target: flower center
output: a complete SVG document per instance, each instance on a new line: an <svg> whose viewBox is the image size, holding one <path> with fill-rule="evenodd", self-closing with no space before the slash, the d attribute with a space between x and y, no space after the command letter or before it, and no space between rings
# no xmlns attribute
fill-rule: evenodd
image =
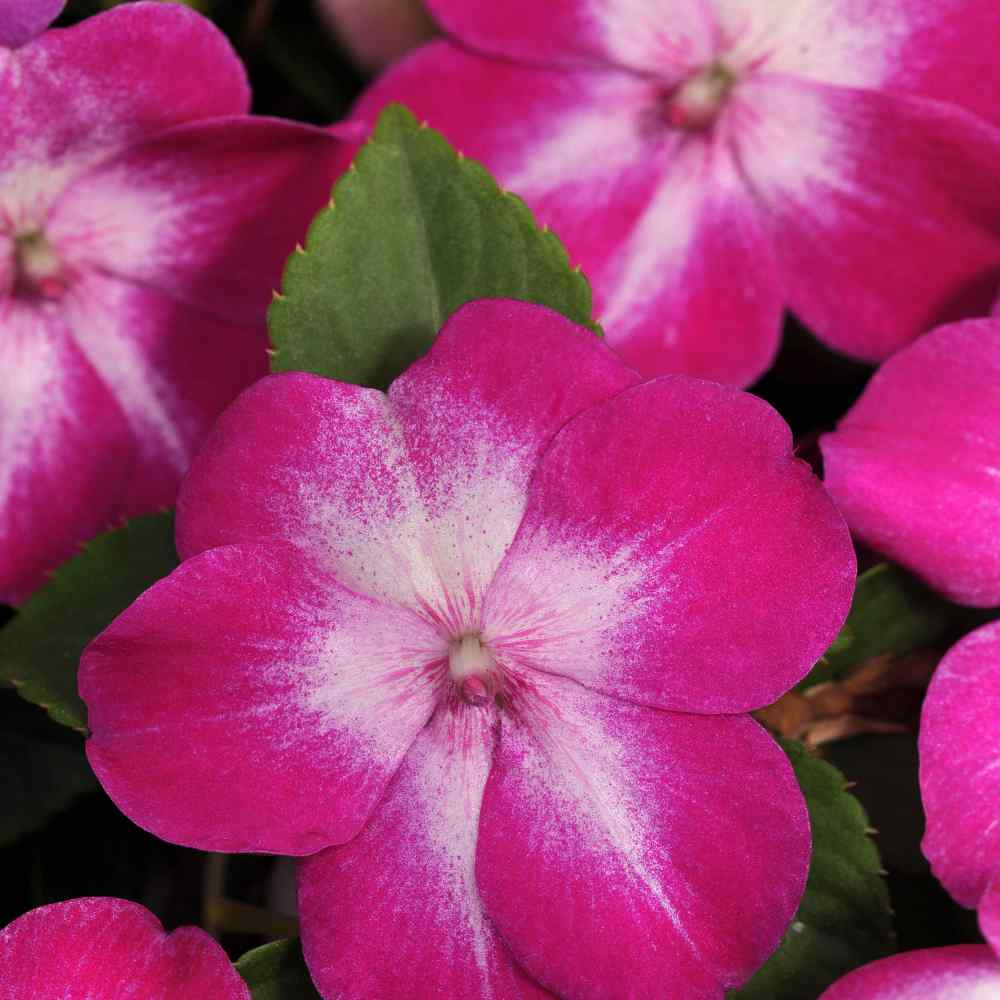
<svg viewBox="0 0 1000 1000"><path fill-rule="evenodd" d="M665 113L667 121L672 126L690 131L703 131L713 124L737 79L733 71L719 61L702 68L683 82L668 95Z"/></svg>
<svg viewBox="0 0 1000 1000"><path fill-rule="evenodd" d="M61 297L66 288L66 273L61 261L51 245L40 230L29 230L14 238L15 293L25 297L53 300Z"/></svg>
<svg viewBox="0 0 1000 1000"><path fill-rule="evenodd" d="M496 661L489 647L483 643L479 635L474 633L460 636L452 642L449 648L449 667L452 679L457 686L460 696L469 704L477 706L485 705L494 699L496 691Z"/></svg>

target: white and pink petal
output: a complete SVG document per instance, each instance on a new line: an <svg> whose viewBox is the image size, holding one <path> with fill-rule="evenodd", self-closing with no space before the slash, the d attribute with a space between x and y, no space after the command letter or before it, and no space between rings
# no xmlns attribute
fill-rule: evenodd
<svg viewBox="0 0 1000 1000"><path fill-rule="evenodd" d="M854 585L855 561L847 527L807 465L794 457L790 432L776 412L760 400L737 390L675 375L643 384L589 409L567 425L544 454L530 488L528 505L521 527L498 572L485 603L483 634L501 657L528 668L565 675L613 696L681 711L728 714L771 703L807 672L835 637L847 613Z"/></svg>
<svg viewBox="0 0 1000 1000"><path fill-rule="evenodd" d="M78 346L55 307L9 299L0 303L0 365L5 387L0 399L0 582L0 601L15 604L26 598L58 564L73 555L80 543L109 526L117 515L129 483L136 454L135 442L124 414Z"/></svg>
<svg viewBox="0 0 1000 1000"><path fill-rule="evenodd" d="M223 546L186 561L173 574L146 592L87 648L81 662L78 686L89 711L88 757L100 781L119 807L139 825L165 839L206 850L307 854L350 839L361 829L412 742L434 710L445 648L434 631L411 612L355 594L309 563L291 545Z"/></svg>
<svg viewBox="0 0 1000 1000"><path fill-rule="evenodd" d="M987 313L1000 283L1000 202L996 197L996 164L1000 155L1000 132L963 110L934 101L890 93L827 86L765 73L740 85L735 150L777 254L788 306L827 345L870 363L884 359L936 324Z"/></svg>
<svg viewBox="0 0 1000 1000"><path fill-rule="evenodd" d="M299 879L299 900L304 952L311 973L322 995L349 1000L410 995L418 982L421 996L475 997L487 1000L538 1000L549 996L516 965L484 913L475 882L475 854L482 794L489 771L499 721L493 710L446 701L417 738L366 828L348 844L328 849L302 862Z"/></svg>
<svg viewBox="0 0 1000 1000"><path fill-rule="evenodd" d="M910 569L948 597L961 603L987 607L1000 604L1000 384L1000 319L969 320L932 331L894 356L877 372L862 396L833 432L821 438L826 484L857 538Z"/></svg>
<svg viewBox="0 0 1000 1000"><path fill-rule="evenodd" d="M298 123L263 118L227 117L184 124L132 145L78 177L53 207L44 231L70 269L94 269L151 288L227 322L264 325L266 311L288 255L301 242L314 215L328 203L333 182L348 165L348 146L331 132Z"/></svg>
<svg viewBox="0 0 1000 1000"><path fill-rule="evenodd" d="M511 678L504 696L512 723L505 722L483 799L475 874L486 912L516 959L552 993L584 1000L614 1000L656 996L671 1000L721 1000L725 990L742 984L774 949L792 917L804 887L809 855L809 825L805 806L786 758L770 737L750 718L689 716L643 708L590 692L569 679L527 672Z"/></svg>
<svg viewBox="0 0 1000 1000"><path fill-rule="evenodd" d="M138 904L112 898L90 897L56 903L29 911L0 931L0 991L6 1000L39 1000L57 997L61 1000L122 1000L127 997L140 997L144 1000L178 1000L183 997L210 997L214 1000L250 1000L250 991L218 943L197 927L184 927L168 934L154 915Z"/></svg>

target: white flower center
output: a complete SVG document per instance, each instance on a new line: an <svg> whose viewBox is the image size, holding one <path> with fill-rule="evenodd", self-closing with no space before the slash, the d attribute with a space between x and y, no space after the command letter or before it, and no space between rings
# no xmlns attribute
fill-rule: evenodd
<svg viewBox="0 0 1000 1000"><path fill-rule="evenodd" d="M488 645L484 644L478 634L465 634L454 640L449 647L449 668L452 679L456 685L462 698L468 703L474 705L483 705L493 700L496 692L496 661Z"/></svg>
<svg viewBox="0 0 1000 1000"><path fill-rule="evenodd" d="M720 62L715 62L701 69L678 86L668 97L666 108L666 120L675 127L691 131L702 131L711 126L716 119L737 79L733 71Z"/></svg>
<svg viewBox="0 0 1000 1000"><path fill-rule="evenodd" d="M66 274L62 263L52 246L40 230L31 230L18 235L14 240L15 292L28 297L58 300L66 289Z"/></svg>

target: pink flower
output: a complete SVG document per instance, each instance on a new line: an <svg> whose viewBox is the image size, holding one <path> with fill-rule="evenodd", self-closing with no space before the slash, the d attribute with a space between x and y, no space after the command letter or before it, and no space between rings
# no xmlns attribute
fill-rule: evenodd
<svg viewBox="0 0 1000 1000"><path fill-rule="evenodd" d="M251 993L218 944L202 930L187 926L167 935L158 920L142 906L118 899L93 897L73 900L34 909L11 923L0 934L0 994L7 1000L123 1000L127 997L144 1000L250 1000Z"/></svg>
<svg viewBox="0 0 1000 1000"><path fill-rule="evenodd" d="M67 0L0 0L0 47L15 49L24 44L42 32L61 12Z"/></svg>
<svg viewBox="0 0 1000 1000"><path fill-rule="evenodd" d="M922 711L919 742L921 791L927 822L922 848L936 875L960 905L978 909L983 932L995 947L1000 949L1000 622L977 629L954 646L941 662L931 682Z"/></svg>
<svg viewBox="0 0 1000 1000"><path fill-rule="evenodd" d="M0 562L0 601L19 602L80 542L117 518L173 503L180 477L211 421L246 385L266 372L264 316L285 257L329 193L342 150L337 138L307 126L246 116L249 97L244 71L225 39L208 21L178 4L130 3L65 30L51 30L15 50L0 49L3 144L0 154ZM0 8L0 27L11 40L15 20L8 7ZM18 12L39 14L52 8L30 3Z"/></svg>
<svg viewBox="0 0 1000 1000"><path fill-rule="evenodd" d="M366 69L378 69L430 38L434 32L434 27L421 0L317 0L320 12L359 65Z"/></svg>
<svg viewBox="0 0 1000 1000"><path fill-rule="evenodd" d="M962 945L912 951L876 961L848 974L823 993L820 1000L992 1000L1000 995L1000 963L990 948L982 945Z"/></svg>
<svg viewBox="0 0 1000 1000"><path fill-rule="evenodd" d="M208 849L304 855L299 898L305 957L326 997L399 997L419 981L423 995L497 998L654 996L668 980L688 1000L713 997L746 979L776 946L802 892L809 852L807 813L786 758L746 711L774 699L807 671L839 630L853 590L854 559L845 525L806 465L793 457L789 429L764 402L733 389L678 376L643 384L596 337L545 308L498 299L470 304L451 317L429 353L383 393L298 373L267 378L248 390L220 419L184 482L178 509L179 570L149 590L90 646L82 661L79 688L90 709L89 758L106 789L128 816L163 838Z"/></svg>
<svg viewBox="0 0 1000 1000"><path fill-rule="evenodd" d="M355 115L369 121L387 101L398 99L447 135L465 153L482 161L562 237L595 286L597 308L613 347L644 374L679 371L745 385L765 371L777 348L783 307L792 310L828 345L864 360L879 361L937 323L985 312L1000 281L1000 205L996 180L1000 135L988 122L1000 118L1000 72L993 43L1000 34L1000 6L993 0L546 0L429 0L429 9L454 40L431 43L386 73L360 102Z"/></svg>
<svg viewBox="0 0 1000 1000"><path fill-rule="evenodd" d="M935 330L895 356L882 367L834 433L821 438L827 486L855 534L866 543L906 566L954 601L984 608L1000 603L1000 319L961 322Z"/></svg>

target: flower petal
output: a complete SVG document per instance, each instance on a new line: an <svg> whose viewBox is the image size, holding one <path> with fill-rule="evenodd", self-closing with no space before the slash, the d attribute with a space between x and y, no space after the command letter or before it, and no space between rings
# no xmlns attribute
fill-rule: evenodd
<svg viewBox="0 0 1000 1000"><path fill-rule="evenodd" d="M179 505L179 549L185 556L215 545L280 537L302 547L352 589L427 610L446 623L471 614L515 531L523 509L527 483L540 449L569 417L637 380L597 337L547 309L509 300L470 303L451 317L429 353L393 384L388 395L307 375L273 376L247 391L220 420L184 484ZM562 375L574 371L571 383Z"/></svg>
<svg viewBox="0 0 1000 1000"><path fill-rule="evenodd" d="M6 139L0 152L0 192L9 215L11 198L16 198L27 212L36 211L39 190L49 197L63 188L66 175L78 173L107 153L176 124L210 116L245 113L250 105L245 70L224 35L206 18L179 4L130 3L86 19L70 29L50 31L8 58L14 60L0 79L0 127Z"/></svg>
<svg viewBox="0 0 1000 1000"><path fill-rule="evenodd" d="M0 369L3 373L4 390L0 397L0 592L0 602L17 604L43 582L46 573L73 554L77 544L107 527L117 513L134 461L134 441L122 413L88 362L75 345L56 310L9 300L0 305Z"/></svg>
<svg viewBox="0 0 1000 1000"><path fill-rule="evenodd" d="M474 862L481 800L495 740L495 717L490 710L445 703L418 737L364 831L347 845L328 849L304 861L300 870L299 907L305 956L312 975L322 994L343 1000L409 996L418 982L421 996L539 1000L550 995L532 983L518 968L483 913L475 883Z"/></svg>
<svg viewBox="0 0 1000 1000"><path fill-rule="evenodd" d="M17 48L42 33L61 12L67 0L0 0L0 45L9 48Z"/></svg>
<svg viewBox="0 0 1000 1000"><path fill-rule="evenodd" d="M442 42L422 50L379 79L357 106L356 116L372 121L385 102L400 99L465 153L483 161L504 185L526 199L540 222L554 229L593 283L597 313L606 328L609 341L629 363L648 375L678 371L746 385L765 370L777 349L783 306L781 283L770 240L755 218L756 209L730 160L704 138L685 138L655 118L665 89L662 81L616 72L548 72L482 59Z"/></svg>
<svg viewBox="0 0 1000 1000"><path fill-rule="evenodd" d="M934 325L987 312L1000 282L1000 203L996 198L996 164L1000 155L1000 133L962 110L924 99L817 85L806 81L766 75L746 82L740 89L743 120L738 130L737 155L768 221L784 278L788 305L817 336L836 349L868 361L882 360Z"/></svg>
<svg viewBox="0 0 1000 1000"><path fill-rule="evenodd" d="M520 679L510 698L515 725L505 724L482 804L476 876L486 910L517 960L550 991L579 1000L662 996L667 983L670 996L692 1000L721 1000L723 989L741 985L777 946L803 891L809 859L809 825L805 805L786 757L761 727L747 717L699 717L645 709L597 695L564 678L538 674Z"/></svg>
<svg viewBox="0 0 1000 1000"><path fill-rule="evenodd" d="M438 679L431 666L444 649L436 633L412 613L356 595L313 567L292 547L276 544L219 548L184 562L172 575L146 592L87 648L80 664L79 687L89 710L88 758L104 787L127 816L164 839L208 850L307 854L351 838L360 830L416 734L431 716Z"/></svg>
<svg viewBox="0 0 1000 1000"><path fill-rule="evenodd" d="M214 1000L250 1000L250 992L220 946L208 934L196 927L183 927L167 935L154 915L138 904L114 898L90 897L61 902L31 910L8 925L0 934L0 986L6 999L58 997L62 1000L119 1000L140 995L143 1000L177 1000L181 997L210 997Z"/></svg>
<svg viewBox="0 0 1000 1000"><path fill-rule="evenodd" d="M675 375L640 385L584 412L563 430L543 456L532 483L524 520L485 601L484 634L502 658L542 671L566 675L609 694L680 711L719 713L743 711L772 702L806 673L837 634L849 608L854 583L855 561L847 527L807 465L793 456L790 430L762 400L730 388Z"/></svg>
<svg viewBox="0 0 1000 1000"><path fill-rule="evenodd" d="M938 666L923 705L919 739L921 792L927 823L922 846L936 876L962 906L977 907L992 878L1000 875L1000 671L1000 622L978 628L953 647Z"/></svg>
<svg viewBox="0 0 1000 1000"><path fill-rule="evenodd" d="M266 312L285 262L318 210L328 203L333 182L347 163L344 144L327 131L298 123L247 117L231 117L183 125L132 146L77 179L55 207L46 225L46 234L70 267L95 268L155 289L230 322L264 324Z"/></svg>
<svg viewBox="0 0 1000 1000"><path fill-rule="evenodd" d="M175 503L180 480L213 420L244 387L266 373L266 337L263 324L253 327L225 323L147 287L122 281L96 270L77 273L58 307L82 352L110 390L128 420L137 447L120 513L129 516Z"/></svg>
<svg viewBox="0 0 1000 1000"><path fill-rule="evenodd" d="M1000 951L1000 864L979 900L978 911L978 920L980 929L983 935L995 952Z"/></svg>
<svg viewBox="0 0 1000 1000"><path fill-rule="evenodd" d="M706 5L698 0L674 0L667 15L660 0L548 0L543 5L526 0L507 0L502 4L471 4L464 0L427 0L428 8L443 28L469 47L496 55L547 66L615 64L645 73L669 74L710 61L714 50L714 24Z"/></svg>
<svg viewBox="0 0 1000 1000"><path fill-rule="evenodd" d="M826 484L857 537L912 570L954 601L979 606L1000 605L1000 387L1000 318L960 323L937 329L894 356L882 367L834 433L822 437Z"/></svg>
<svg viewBox="0 0 1000 1000"><path fill-rule="evenodd" d="M980 945L960 945L913 951L881 959L855 970L841 979L822 994L820 1000L990 1000L1000 992L1000 963L988 947Z"/></svg>

